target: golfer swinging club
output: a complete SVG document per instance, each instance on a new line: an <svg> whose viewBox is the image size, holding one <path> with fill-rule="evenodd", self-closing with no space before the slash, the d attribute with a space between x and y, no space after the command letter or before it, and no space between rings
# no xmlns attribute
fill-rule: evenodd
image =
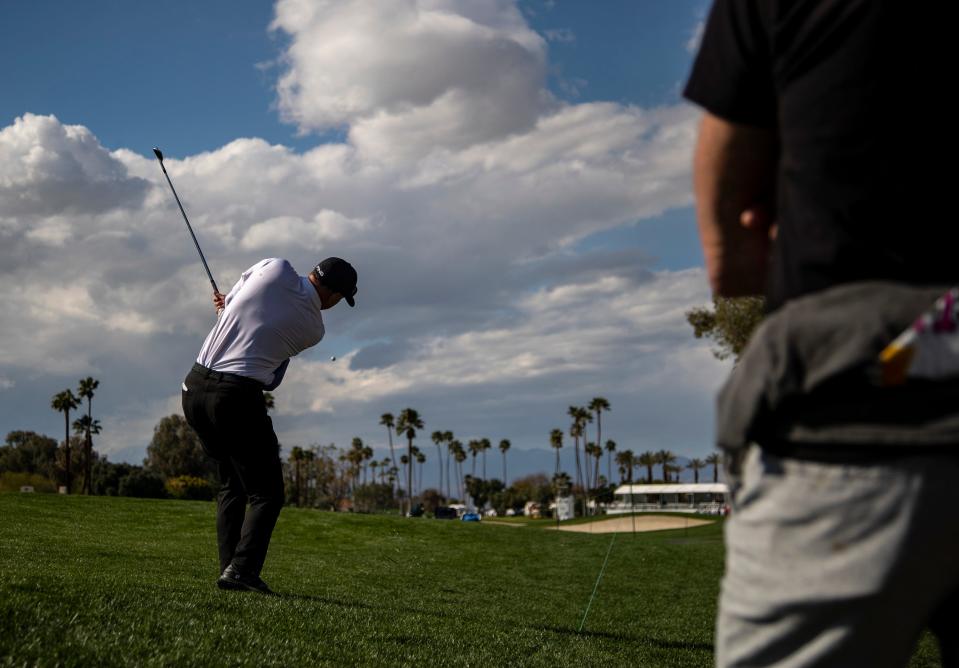
<svg viewBox="0 0 959 668"><path fill-rule="evenodd" d="M280 385L290 358L318 343L325 333L321 311L335 306L343 298L353 308L358 274L347 261L332 256L319 263L307 277L300 277L288 261L274 258L262 260L245 271L226 297L215 290L213 300L219 318L206 338L195 364L182 385L182 405L186 419L199 436L205 453L216 461L221 488L217 498L216 524L221 574L217 582L219 588L272 593L260 577L274 526L284 502L284 487L278 444L262 393Z"/></svg>

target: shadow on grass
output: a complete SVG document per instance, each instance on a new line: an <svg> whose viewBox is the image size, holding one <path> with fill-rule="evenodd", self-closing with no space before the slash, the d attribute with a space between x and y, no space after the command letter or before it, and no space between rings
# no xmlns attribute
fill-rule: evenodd
<svg viewBox="0 0 959 668"><path fill-rule="evenodd" d="M586 630L581 631L571 628L547 625L532 625L525 627L533 630L544 631L565 636L569 636L641 643L664 649L683 649L713 652L714 648L712 644L708 643L668 640L646 636L640 636L619 632ZM360 601L339 599L330 597L292 593L275 593L273 598L308 601L350 609L379 610L401 610L394 607L370 604ZM412 608L402 608L403 612L434 617L440 619L450 619L453 615L435 611Z"/></svg>
<svg viewBox="0 0 959 668"><path fill-rule="evenodd" d="M650 637L643 637L617 632L592 631L588 630L580 631L570 628L551 626L532 626L532 628L562 635L599 638L612 640L642 643L655 646L662 649L688 649L712 652L715 648L711 643L689 642L667 640Z"/></svg>

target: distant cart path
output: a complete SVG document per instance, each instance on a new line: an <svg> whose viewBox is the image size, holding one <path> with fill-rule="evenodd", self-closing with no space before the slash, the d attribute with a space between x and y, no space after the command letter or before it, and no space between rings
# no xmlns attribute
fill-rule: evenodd
<svg viewBox="0 0 959 668"><path fill-rule="evenodd" d="M640 532L674 529L704 525L713 523L712 521L693 518L688 518L676 516L646 515L641 516L637 515L635 519L635 531ZM575 532L596 533L629 532L633 531L634 523L634 518L629 516L587 523L563 526L558 530Z"/></svg>

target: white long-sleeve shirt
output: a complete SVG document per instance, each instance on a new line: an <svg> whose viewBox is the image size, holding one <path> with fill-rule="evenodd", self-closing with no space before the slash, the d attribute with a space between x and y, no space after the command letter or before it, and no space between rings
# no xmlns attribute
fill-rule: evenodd
<svg viewBox="0 0 959 668"><path fill-rule="evenodd" d="M321 301L309 279L299 275L287 260L272 258L261 261L246 270L225 298L225 309L208 335L196 361L213 370L252 378L271 386L277 369L291 357L316 344L323 338L325 331L321 314Z"/></svg>

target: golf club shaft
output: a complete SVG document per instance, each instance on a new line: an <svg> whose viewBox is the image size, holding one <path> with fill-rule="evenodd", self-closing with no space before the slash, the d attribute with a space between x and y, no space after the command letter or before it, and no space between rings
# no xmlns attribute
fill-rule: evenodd
<svg viewBox="0 0 959 668"><path fill-rule="evenodd" d="M218 293L219 291L198 242L191 225L180 201L173 185L162 161L158 156L162 170L171 189L191 236L214 291Z"/></svg>

